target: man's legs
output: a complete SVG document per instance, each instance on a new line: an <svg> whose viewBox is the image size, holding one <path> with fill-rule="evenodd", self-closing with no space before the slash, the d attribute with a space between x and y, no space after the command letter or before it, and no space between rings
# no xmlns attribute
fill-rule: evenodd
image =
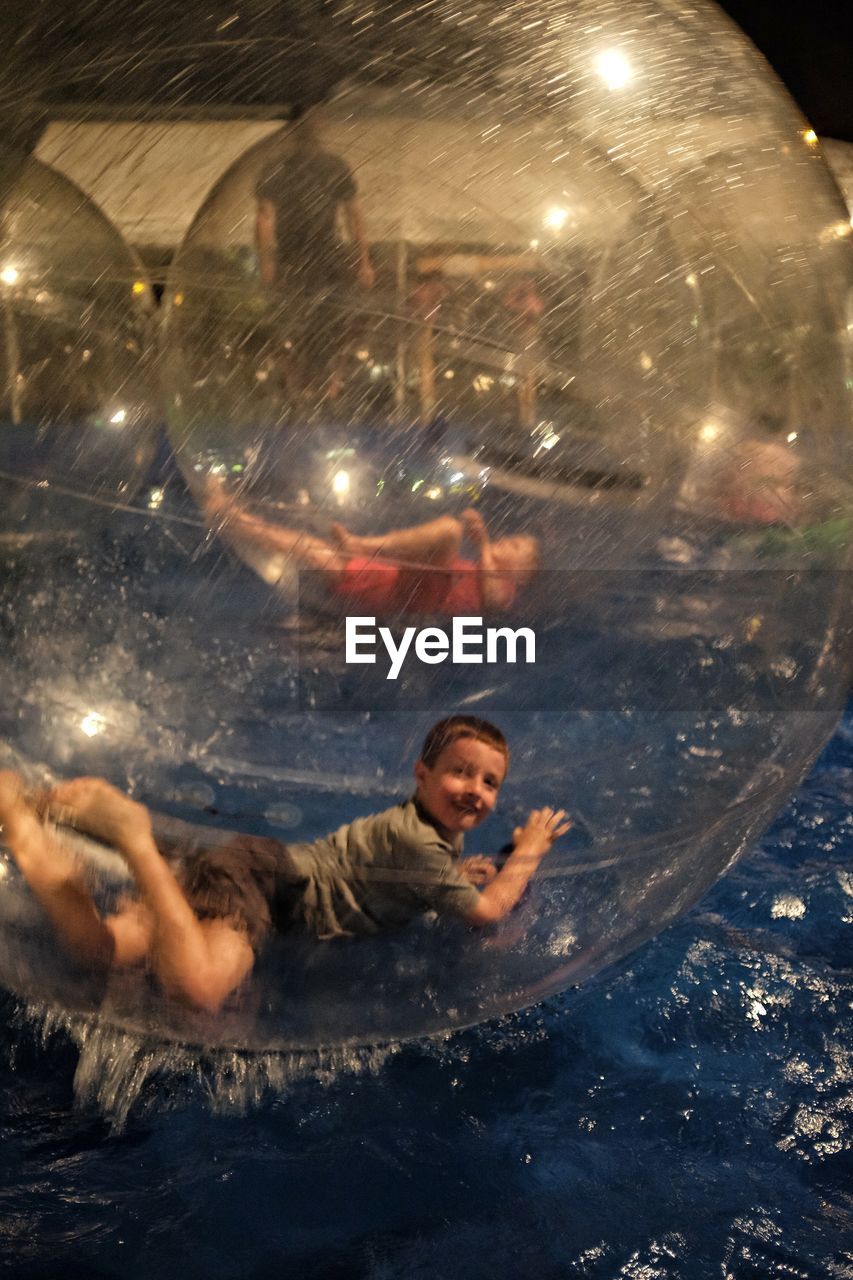
<svg viewBox="0 0 853 1280"><path fill-rule="evenodd" d="M20 780L16 774L4 770L0 775L0 820L4 838L21 873L50 920L65 949L79 962L100 967L133 961L119 959L117 941L107 923L99 914L82 880L79 868L69 851L43 824L27 800Z"/></svg>
<svg viewBox="0 0 853 1280"><path fill-rule="evenodd" d="M207 516L220 522L219 533L227 540L239 544L241 539L271 553L287 555L300 568L338 573L345 567L345 557L340 550L315 535L276 524L247 512L236 501L226 496L220 485L210 485L205 496L204 507Z"/></svg>
<svg viewBox="0 0 853 1280"><path fill-rule="evenodd" d="M0 817L12 855L70 954L83 963L109 967L148 961L167 993L198 1007L215 1010L251 971L255 954L245 934L225 919L198 920L174 874L154 844L148 811L99 779L83 778L59 785L50 795L48 803L81 829L108 842L124 856L137 884L141 903L129 903L113 917L102 918L80 880L72 858L42 825L25 799L18 779L13 774L0 774Z"/></svg>
<svg viewBox="0 0 853 1280"><path fill-rule="evenodd" d="M353 535L341 524L332 525L332 535L343 553L349 556L376 556L396 562L442 566L450 564L458 556L462 540L462 523L453 516L442 516L419 525L392 531L382 535L368 536Z"/></svg>

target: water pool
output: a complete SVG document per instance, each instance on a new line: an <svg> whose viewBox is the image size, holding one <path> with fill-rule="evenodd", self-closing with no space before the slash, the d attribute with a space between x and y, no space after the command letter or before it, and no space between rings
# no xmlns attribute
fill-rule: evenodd
<svg viewBox="0 0 853 1280"><path fill-rule="evenodd" d="M132 1043L53 1028L8 996L3 1003L0 1235L4 1272L24 1280L61 1274L67 1277L316 1278L379 1280L424 1276L591 1277L845 1277L851 1275L851 974L853 705L838 732L787 809L760 844L685 918L593 983L527 1011L444 1039L324 1059L200 1062L173 1052L134 1058Z"/></svg>

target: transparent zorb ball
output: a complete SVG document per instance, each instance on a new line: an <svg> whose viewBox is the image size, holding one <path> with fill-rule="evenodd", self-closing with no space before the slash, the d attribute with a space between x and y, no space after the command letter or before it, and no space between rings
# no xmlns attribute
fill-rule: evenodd
<svg viewBox="0 0 853 1280"><path fill-rule="evenodd" d="M812 137L778 84L735 28L708 4L683 13L663 2L587 3L506 10L456 10L330 11L326 34L282 48L294 117L238 161L209 195L174 260L165 299L164 365L169 436L208 541L171 552L157 582L142 565L115 609L130 662L110 664L112 703L99 738L115 780L129 780L153 805L199 819L187 796L204 797L205 822L301 841L407 796L412 761L429 722L456 709L490 718L505 730L513 756L497 813L470 841L471 852L499 849L534 805L557 804L573 812L575 828L548 856L518 909L488 936L441 919L419 921L396 935L329 943L286 937L270 947L238 1021L204 1033L248 1044L314 1044L415 1034L459 1026L539 998L621 956L693 903L763 827L826 740L846 688L850 485L849 222ZM452 635L462 603L483 625L534 631L535 659L408 661L393 679L378 640L372 665L346 662L345 618L365 614L395 633L430 626ZM511 556L535 541L535 557L500 565L512 587L496 599L481 586L483 536ZM152 592L163 624L146 623L144 658L129 637ZM148 1017L175 1019L155 1002Z"/></svg>

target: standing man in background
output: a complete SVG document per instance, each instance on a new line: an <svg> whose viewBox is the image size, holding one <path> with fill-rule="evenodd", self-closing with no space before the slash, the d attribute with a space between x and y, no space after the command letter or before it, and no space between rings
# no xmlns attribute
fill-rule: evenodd
<svg viewBox="0 0 853 1280"><path fill-rule="evenodd" d="M256 186L256 241L261 282L271 292L283 326L279 341L283 385L292 394L299 397L312 377L328 378L325 395L334 400L343 381L342 359L350 341L352 298L355 288L372 289L375 275L353 173L341 157L324 149L315 117L299 117L287 135L286 149L260 176ZM343 241L339 233L339 215L349 240Z"/></svg>

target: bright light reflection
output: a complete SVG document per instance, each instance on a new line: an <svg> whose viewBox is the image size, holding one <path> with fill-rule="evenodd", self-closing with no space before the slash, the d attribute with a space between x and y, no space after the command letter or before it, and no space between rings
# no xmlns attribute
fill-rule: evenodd
<svg viewBox="0 0 853 1280"><path fill-rule="evenodd" d="M541 451L549 451L559 442L560 436L551 431L547 430L540 440L534 453L534 457L538 455Z"/></svg>
<svg viewBox="0 0 853 1280"><path fill-rule="evenodd" d="M13 265L8 265L0 271L0 281L7 286L12 286L18 282L20 272Z"/></svg>
<svg viewBox="0 0 853 1280"><path fill-rule="evenodd" d="M332 489L335 495L339 497L344 497L349 494L351 487L351 483L350 474L346 471L342 470L336 472L332 480Z"/></svg>
<svg viewBox="0 0 853 1280"><path fill-rule="evenodd" d="M609 90L616 90L624 87L632 78L631 66L625 56L617 50L609 50L596 57L594 64L594 68Z"/></svg>
<svg viewBox="0 0 853 1280"><path fill-rule="evenodd" d="M117 426L121 425L126 421L127 413L125 409L118 409L109 419L110 423Z"/></svg>
<svg viewBox="0 0 853 1280"><path fill-rule="evenodd" d="M718 423L708 422L701 427L699 434L700 439L704 442L711 443L719 437L721 429Z"/></svg>
<svg viewBox="0 0 853 1280"><path fill-rule="evenodd" d="M801 135L808 146L813 146L817 145L818 137L815 131L811 128L804 129Z"/></svg>
<svg viewBox="0 0 853 1280"><path fill-rule="evenodd" d="M431 486L430 488L426 489L424 494L425 498L435 501L443 497L443 490L438 486Z"/></svg>
<svg viewBox="0 0 853 1280"><path fill-rule="evenodd" d="M569 211L563 207L553 206L546 213L543 219L543 224L546 229L557 231L563 229L569 217Z"/></svg>
<svg viewBox="0 0 853 1280"><path fill-rule="evenodd" d="M790 432L786 437L788 443L793 443L797 440L798 436L798 432Z"/></svg>
<svg viewBox="0 0 853 1280"><path fill-rule="evenodd" d="M92 738L105 731L106 726L106 722L103 716L96 712L89 712L82 720L80 726L81 731L88 737Z"/></svg>
<svg viewBox="0 0 853 1280"><path fill-rule="evenodd" d="M148 508L156 510L161 506L164 499L164 490L161 488L155 488L150 491L148 502Z"/></svg>

